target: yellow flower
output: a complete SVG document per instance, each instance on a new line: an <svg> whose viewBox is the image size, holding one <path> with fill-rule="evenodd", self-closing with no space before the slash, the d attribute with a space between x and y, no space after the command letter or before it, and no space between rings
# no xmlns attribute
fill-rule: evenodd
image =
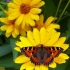
<svg viewBox="0 0 70 70"><path fill-rule="evenodd" d="M15 25L17 26L21 25L22 29L23 27L24 29L25 25L29 25L29 23L32 27L33 26L35 25L35 21L33 20L39 20L39 18L38 14L42 12L41 11L40 7L44 5L46 3L44 1L40 0L13 0L13 2L8 3L8 18L9 20L13 20L16 19Z"/></svg>
<svg viewBox="0 0 70 70"><path fill-rule="evenodd" d="M30 30L31 30L33 29L29 26L25 26L23 30L20 25L18 29L19 29L19 34L22 36L26 36L26 32Z"/></svg>
<svg viewBox="0 0 70 70"><path fill-rule="evenodd" d="M36 23L34 27L40 30L42 28L40 27L45 27L47 31L49 31L53 29L53 28L58 29L60 29L60 26L57 24L53 22L58 18L51 16L44 22L42 21L44 21L44 17L42 13L40 16L40 18L37 22L36 20Z"/></svg>
<svg viewBox="0 0 70 70"><path fill-rule="evenodd" d="M0 18L0 21L4 23L4 25L2 25L0 29L3 31L6 31L5 36L8 37L12 35L14 39L15 37L16 39L17 35L22 34L20 35L26 36L26 30L27 28L28 29L26 25L26 29L23 29L19 26L20 27L17 27L13 24L15 24L15 20L8 20L7 16L6 18ZM29 28L30 28L30 27L29 26Z"/></svg>
<svg viewBox="0 0 70 70"><path fill-rule="evenodd" d="M29 31L27 33L27 37L24 37L20 36L20 41L16 42L17 47L15 47L15 50L19 51L21 54L21 50L19 49L27 47L29 48L30 47L38 47L43 45L43 46L47 48L49 46L51 49L52 45L55 49L56 51L56 47L59 47L63 49L64 52L69 46L69 44L66 44L64 43L66 39L66 37L63 37L59 38L60 34L60 32L56 32L53 28L51 31L47 32L45 28L43 27L39 30L36 28L33 29L33 32ZM66 53L61 52L60 54L59 52L59 55L55 57L54 58L52 62L50 63L49 61L49 65L39 64L41 65L34 64L36 63L31 61L31 57L28 57L24 54L21 55L14 60L15 62L16 63L20 63L18 64L22 63L21 68L20 66L20 70L26 69L27 70L34 70L32 69L39 70L48 70L48 67L55 68L56 67L56 63L61 64L66 62L66 59L70 58L67 56L69 55L64 54ZM36 53L40 55L39 56L41 55L38 53ZM45 55L44 53L43 55Z"/></svg>
<svg viewBox="0 0 70 70"><path fill-rule="evenodd" d="M5 36L8 37L12 35L14 39L15 38L18 36L16 35L19 35L18 27L17 29L14 25L14 21L16 20L9 21L7 17L5 18L0 18L0 21L4 23L5 24L1 26L1 30L4 31L6 31Z"/></svg>

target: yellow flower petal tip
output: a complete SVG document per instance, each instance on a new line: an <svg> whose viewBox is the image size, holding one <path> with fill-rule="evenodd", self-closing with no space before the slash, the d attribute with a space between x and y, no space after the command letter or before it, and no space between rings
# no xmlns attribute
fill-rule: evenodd
<svg viewBox="0 0 70 70"><path fill-rule="evenodd" d="M49 65L49 67L54 68L56 68L56 64L57 63L53 62Z"/></svg>
<svg viewBox="0 0 70 70"><path fill-rule="evenodd" d="M44 22L44 17L42 13L40 16L40 18L37 22L36 20L36 23L34 27L40 30L43 26L44 27L48 30L51 31L53 29L60 29L60 25L59 25L55 23L52 22L54 21L58 18L51 16Z"/></svg>
<svg viewBox="0 0 70 70"><path fill-rule="evenodd" d="M19 52L21 52L20 48L18 47L16 47L13 49Z"/></svg>
<svg viewBox="0 0 70 70"><path fill-rule="evenodd" d="M26 55L22 55L18 57L13 61L16 63L20 63L18 64L24 63L30 60L31 59L25 56Z"/></svg>

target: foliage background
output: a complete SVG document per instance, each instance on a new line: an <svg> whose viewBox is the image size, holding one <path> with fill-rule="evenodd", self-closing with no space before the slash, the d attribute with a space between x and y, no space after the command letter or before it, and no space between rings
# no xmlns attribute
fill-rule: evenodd
<svg viewBox="0 0 70 70"><path fill-rule="evenodd" d="M5 35L5 32L0 31L0 66L5 67L6 70L19 70L20 65L15 64L13 61L17 56L19 54L13 49L15 46L15 41L18 40L18 36L16 39L11 38L13 37L7 38L3 35ZM45 4L42 8L43 11L41 12L44 14L45 20L50 16L55 16L59 2L60 1L62 1L60 5L60 7L56 16L58 19L60 19L58 18L62 15L61 14L63 11L66 5L69 0L44 0L45 2ZM59 23L56 23L60 25L60 30L56 30L61 32L61 36L66 36L67 37L66 42L66 43L70 44L70 2L67 8L64 13L59 22L57 21L59 20L55 21ZM70 70L70 59L68 60L67 61L65 64L57 65L57 68L55 69L51 69L50 67L50 70ZM1 4L3 8L7 10L7 3L9 3L5 0L0 0L0 6ZM0 17L4 17L5 15L3 11L1 10L1 6L0 9ZM67 48L69 49L64 52L70 56L70 48ZM7 47L5 46L9 46L8 50L7 48L3 48L5 47Z"/></svg>

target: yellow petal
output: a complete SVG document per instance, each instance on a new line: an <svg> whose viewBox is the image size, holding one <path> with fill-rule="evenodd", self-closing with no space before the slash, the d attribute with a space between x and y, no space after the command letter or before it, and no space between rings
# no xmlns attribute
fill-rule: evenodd
<svg viewBox="0 0 70 70"><path fill-rule="evenodd" d="M24 63L30 61L30 58L29 58L24 55L21 55L17 57L14 61L16 63L20 63L18 64Z"/></svg>
<svg viewBox="0 0 70 70"><path fill-rule="evenodd" d="M39 44L40 44L40 34L38 29L34 28L33 31L33 37L36 43Z"/></svg>
<svg viewBox="0 0 70 70"><path fill-rule="evenodd" d="M27 4L30 4L32 0L26 0L26 5ZM21 0L24 1L25 1L25 0Z"/></svg>
<svg viewBox="0 0 70 70"><path fill-rule="evenodd" d="M40 65L40 70L48 70L48 66L42 65Z"/></svg>
<svg viewBox="0 0 70 70"><path fill-rule="evenodd" d="M40 66L36 65L35 68L35 70L40 70Z"/></svg>
<svg viewBox="0 0 70 70"><path fill-rule="evenodd" d="M60 29L60 26L57 24L51 24L47 26L46 29L47 31L51 31L54 27L56 29Z"/></svg>
<svg viewBox="0 0 70 70"><path fill-rule="evenodd" d="M32 6L40 2L42 0L32 0L32 3L31 1L30 6Z"/></svg>
<svg viewBox="0 0 70 70"><path fill-rule="evenodd" d="M21 52L20 47L15 47L14 49L19 52Z"/></svg>
<svg viewBox="0 0 70 70"><path fill-rule="evenodd" d="M20 0L13 0L14 3L18 5L19 5L23 2Z"/></svg>
<svg viewBox="0 0 70 70"><path fill-rule="evenodd" d="M41 13L41 9L37 8L31 8L30 13L34 14L38 14Z"/></svg>
<svg viewBox="0 0 70 70"><path fill-rule="evenodd" d="M11 31L10 33L6 33L5 35L7 38L11 35Z"/></svg>
<svg viewBox="0 0 70 70"><path fill-rule="evenodd" d="M28 31L27 33L27 37L28 39L31 43L32 44L35 46L36 46L36 44L34 40L33 39L33 35L31 31Z"/></svg>
<svg viewBox="0 0 70 70"><path fill-rule="evenodd" d="M40 1L39 3L33 6L34 7L40 7L44 5L46 3L44 1Z"/></svg>
<svg viewBox="0 0 70 70"><path fill-rule="evenodd" d="M40 30L41 28L42 26L43 28L43 24L44 18L43 14L41 14L39 19L40 20L36 21L36 28Z"/></svg>
<svg viewBox="0 0 70 70"><path fill-rule="evenodd" d="M58 56L61 57L64 59L69 59L69 56L67 54L63 53L62 53Z"/></svg>
<svg viewBox="0 0 70 70"><path fill-rule="evenodd" d="M35 24L35 21L31 18L29 14L28 14L27 18L28 17L27 21L28 20L27 22L32 26L36 25Z"/></svg>
<svg viewBox="0 0 70 70"><path fill-rule="evenodd" d="M19 6L14 3L10 3L12 2L8 3L8 7L11 8L19 8Z"/></svg>
<svg viewBox="0 0 70 70"><path fill-rule="evenodd" d="M31 61L27 62L22 65L21 64L20 70L23 70L27 68L27 66L28 66L32 63L30 62Z"/></svg>
<svg viewBox="0 0 70 70"><path fill-rule="evenodd" d="M2 25L0 29L3 31L7 30L8 26L7 25L3 25L3 27Z"/></svg>
<svg viewBox="0 0 70 70"><path fill-rule="evenodd" d="M35 20L39 20L39 16L37 15L35 15L31 13L29 13L30 17Z"/></svg>
<svg viewBox="0 0 70 70"><path fill-rule="evenodd" d="M20 0L23 1L21 2L26 4L27 0Z"/></svg>
<svg viewBox="0 0 70 70"><path fill-rule="evenodd" d="M16 38L18 34L16 34L13 30L12 34L13 38Z"/></svg>
<svg viewBox="0 0 70 70"><path fill-rule="evenodd" d="M17 16L18 18L20 14L19 10L14 11L16 12L11 13L8 17L9 20L13 20L17 18Z"/></svg>
<svg viewBox="0 0 70 70"><path fill-rule="evenodd" d="M38 24L43 25L44 17L42 13L40 16L40 19Z"/></svg>
<svg viewBox="0 0 70 70"><path fill-rule="evenodd" d="M22 14L16 19L15 24L17 26L19 26L22 22L24 15Z"/></svg>
<svg viewBox="0 0 70 70"><path fill-rule="evenodd" d="M27 20L27 16L24 15L24 17L21 24L21 28L24 29L25 27L26 22Z"/></svg>
<svg viewBox="0 0 70 70"><path fill-rule="evenodd" d="M17 40L16 45L20 47L21 48L26 47L28 46L22 43L24 42L18 42Z"/></svg>
<svg viewBox="0 0 70 70"><path fill-rule="evenodd" d="M45 44L51 46L58 40L58 39L60 35L60 32L55 33L52 37L51 35L50 41L49 39L47 43Z"/></svg>
<svg viewBox="0 0 70 70"><path fill-rule="evenodd" d="M44 40L47 34L47 33L45 28L41 28L40 31L40 36L41 44L44 44Z"/></svg>
<svg viewBox="0 0 70 70"><path fill-rule="evenodd" d="M26 70L33 70L35 66L32 62L31 64L29 64L26 68Z"/></svg>
<svg viewBox="0 0 70 70"><path fill-rule="evenodd" d="M65 59L59 56L55 58L54 57L54 61L59 64L65 63L66 62Z"/></svg>
<svg viewBox="0 0 70 70"><path fill-rule="evenodd" d="M20 36L21 43L22 41L23 43L23 44L27 45L29 48L29 46L33 46L27 38L25 37Z"/></svg>
<svg viewBox="0 0 70 70"><path fill-rule="evenodd" d="M44 27L46 27L53 21L57 19L57 18L50 16L46 21L44 24Z"/></svg>
<svg viewBox="0 0 70 70"><path fill-rule="evenodd" d="M57 63L53 62L49 65L49 67L54 68L56 68L56 64Z"/></svg>
<svg viewBox="0 0 70 70"><path fill-rule="evenodd" d="M19 31L18 28L14 27L14 33L17 35L19 35Z"/></svg>
<svg viewBox="0 0 70 70"><path fill-rule="evenodd" d="M59 47L61 47L65 50L64 51L69 47L69 44L63 44Z"/></svg>
<svg viewBox="0 0 70 70"><path fill-rule="evenodd" d="M8 8L8 15L9 15L15 12L15 11L19 11L19 9L18 8L12 9L13 8Z"/></svg>
<svg viewBox="0 0 70 70"><path fill-rule="evenodd" d="M55 41L57 42L52 45L56 46L60 46L59 47L65 42L66 38L67 37L62 37L57 40L59 41Z"/></svg>
<svg viewBox="0 0 70 70"><path fill-rule="evenodd" d="M44 40L44 44L48 46L50 46L46 44L51 38L54 34L55 35L56 32L53 28L52 30L48 32L49 31L45 31L47 32L47 34Z"/></svg>
<svg viewBox="0 0 70 70"><path fill-rule="evenodd" d="M9 24L9 21L7 17L5 18L0 18L0 21L4 23L5 24Z"/></svg>
<svg viewBox="0 0 70 70"><path fill-rule="evenodd" d="M19 30L19 31L22 36L26 36L26 32L23 30Z"/></svg>
<svg viewBox="0 0 70 70"><path fill-rule="evenodd" d="M9 25L7 29L6 33L9 33L13 31L13 25Z"/></svg>

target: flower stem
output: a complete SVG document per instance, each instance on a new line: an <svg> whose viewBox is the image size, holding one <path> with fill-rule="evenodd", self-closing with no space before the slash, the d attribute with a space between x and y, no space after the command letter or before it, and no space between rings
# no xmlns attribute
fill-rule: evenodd
<svg viewBox="0 0 70 70"><path fill-rule="evenodd" d="M0 4L0 8L6 15L6 10L4 10L4 9Z"/></svg>
<svg viewBox="0 0 70 70"><path fill-rule="evenodd" d="M59 8L61 4L62 0L60 0L56 11L55 18L57 16Z"/></svg>
<svg viewBox="0 0 70 70"><path fill-rule="evenodd" d="M60 21L69 16L67 15L63 17L60 19Z"/></svg>
<svg viewBox="0 0 70 70"><path fill-rule="evenodd" d="M3 8L0 4L0 8L3 12L5 10Z"/></svg>
<svg viewBox="0 0 70 70"><path fill-rule="evenodd" d="M65 7L60 16L57 22L58 23L63 15L68 6L70 2L70 0L69 0Z"/></svg>

